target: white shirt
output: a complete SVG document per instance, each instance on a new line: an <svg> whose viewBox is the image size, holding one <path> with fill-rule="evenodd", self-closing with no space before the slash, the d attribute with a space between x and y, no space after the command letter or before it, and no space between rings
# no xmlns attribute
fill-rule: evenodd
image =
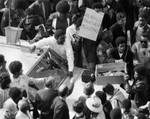
<svg viewBox="0 0 150 119"><path fill-rule="evenodd" d="M73 50L70 42L66 40L63 45L59 45L53 35L52 37L44 38L38 42L34 43L33 46L34 44L37 48L41 48L45 46L48 46L52 49L60 56L64 59L67 59L68 62L68 66L69 70L68 68L69 71L73 71L74 67L74 59Z"/></svg>
<svg viewBox="0 0 150 119"><path fill-rule="evenodd" d="M66 31L66 35L67 39L68 40L72 42L76 41L75 40L75 38L74 35L75 37L77 30L76 32L75 25L73 23L71 26L67 27Z"/></svg>
<svg viewBox="0 0 150 119"><path fill-rule="evenodd" d="M19 110L16 115L15 118L16 119L32 119L31 115L27 114L25 114Z"/></svg>
<svg viewBox="0 0 150 119"><path fill-rule="evenodd" d="M35 84L39 84L44 82L45 81L44 78L37 78L27 77L29 76L22 74L24 75L22 75L17 78L13 78L11 84L10 82L10 87L15 87L19 88L23 91L24 90L26 90L28 96L29 88L29 84L28 86L29 82L31 82Z"/></svg>
<svg viewBox="0 0 150 119"><path fill-rule="evenodd" d="M3 105L3 109L6 109L10 114L12 118L13 115L14 117L17 112L18 111L16 103L10 98L8 99L7 99Z"/></svg>

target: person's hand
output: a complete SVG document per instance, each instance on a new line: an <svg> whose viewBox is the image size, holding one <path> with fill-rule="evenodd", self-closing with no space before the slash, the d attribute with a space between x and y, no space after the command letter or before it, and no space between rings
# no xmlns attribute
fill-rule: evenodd
<svg viewBox="0 0 150 119"><path fill-rule="evenodd" d="M68 74L69 77L73 77L73 72L71 71L69 71Z"/></svg>
<svg viewBox="0 0 150 119"><path fill-rule="evenodd" d="M125 74L124 76L124 80L127 81L130 79L129 75Z"/></svg>
<svg viewBox="0 0 150 119"><path fill-rule="evenodd" d="M29 51L32 53L35 51L36 47L35 45L31 45L33 46L29 47Z"/></svg>
<svg viewBox="0 0 150 119"><path fill-rule="evenodd" d="M115 60L115 63L123 63L124 62L123 59L119 59L121 60Z"/></svg>

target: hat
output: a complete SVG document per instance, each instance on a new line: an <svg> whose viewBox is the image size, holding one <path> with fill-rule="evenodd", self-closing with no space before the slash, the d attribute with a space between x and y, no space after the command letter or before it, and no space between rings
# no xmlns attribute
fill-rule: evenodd
<svg viewBox="0 0 150 119"><path fill-rule="evenodd" d="M118 46L120 45L118 44L127 43L127 41L125 37L121 36L117 37L115 41L117 47Z"/></svg>
<svg viewBox="0 0 150 119"><path fill-rule="evenodd" d="M65 31L61 29L59 29L55 31L54 36L57 40L60 36L65 34Z"/></svg>
<svg viewBox="0 0 150 119"><path fill-rule="evenodd" d="M86 103L87 106L92 112L99 113L101 112L103 107L102 106L101 101L97 96L93 96L95 97L87 98Z"/></svg>
<svg viewBox="0 0 150 119"><path fill-rule="evenodd" d="M112 94L114 92L114 88L113 85L109 84L107 84L103 87L103 91L108 94Z"/></svg>
<svg viewBox="0 0 150 119"><path fill-rule="evenodd" d="M1 53L0 55L0 64L2 64L6 62L4 57Z"/></svg>
<svg viewBox="0 0 150 119"><path fill-rule="evenodd" d="M68 13L70 9L70 7L67 1L62 1L62 0L58 2L56 6L56 11L64 14Z"/></svg>
<svg viewBox="0 0 150 119"><path fill-rule="evenodd" d="M128 99L124 99L122 102L122 108L129 109L131 108L131 101Z"/></svg>
<svg viewBox="0 0 150 119"><path fill-rule="evenodd" d="M110 115L111 119L121 119L122 115L121 110L120 108L114 108L116 109L112 109L110 112Z"/></svg>
<svg viewBox="0 0 150 119"><path fill-rule="evenodd" d="M145 115L146 114L140 113L139 113L136 115L137 119L147 119Z"/></svg>
<svg viewBox="0 0 150 119"><path fill-rule="evenodd" d="M89 95L93 94L94 90L94 86L93 83L89 82L85 85L85 86L83 90L84 94Z"/></svg>

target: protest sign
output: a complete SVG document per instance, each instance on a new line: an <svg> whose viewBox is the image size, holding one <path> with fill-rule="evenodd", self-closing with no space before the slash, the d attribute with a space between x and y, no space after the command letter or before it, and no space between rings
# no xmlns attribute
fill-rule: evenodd
<svg viewBox="0 0 150 119"><path fill-rule="evenodd" d="M104 13L100 12L98 13L95 11L91 9L87 8L86 9L83 19L80 29L79 34L79 36L86 38L90 40L96 41L101 25L103 19Z"/></svg>

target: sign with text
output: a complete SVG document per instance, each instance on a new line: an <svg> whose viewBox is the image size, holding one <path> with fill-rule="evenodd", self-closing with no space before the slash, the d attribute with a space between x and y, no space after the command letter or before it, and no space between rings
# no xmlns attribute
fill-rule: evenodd
<svg viewBox="0 0 150 119"><path fill-rule="evenodd" d="M100 29L104 14L105 13L100 12L98 13L95 11L91 9L87 8L86 7L85 15L84 15L82 23L80 28L79 35L80 36L91 40L96 41L99 31L99 29Z"/></svg>

